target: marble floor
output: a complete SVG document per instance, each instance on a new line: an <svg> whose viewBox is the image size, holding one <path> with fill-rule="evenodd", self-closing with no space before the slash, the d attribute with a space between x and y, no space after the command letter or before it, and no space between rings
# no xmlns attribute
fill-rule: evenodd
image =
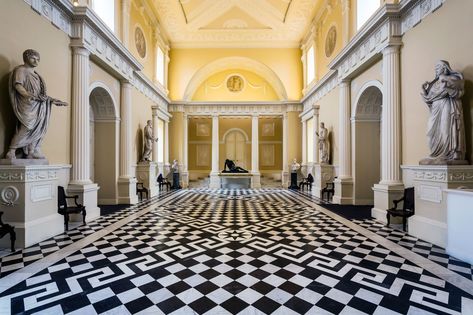
<svg viewBox="0 0 473 315"><path fill-rule="evenodd" d="M318 200L308 195L280 189L237 190L189 189L167 193L120 211L31 247L0 259L0 314L294 314L473 314L473 282L471 278L471 266L447 256L442 250L371 220L348 220L323 208Z"/></svg>

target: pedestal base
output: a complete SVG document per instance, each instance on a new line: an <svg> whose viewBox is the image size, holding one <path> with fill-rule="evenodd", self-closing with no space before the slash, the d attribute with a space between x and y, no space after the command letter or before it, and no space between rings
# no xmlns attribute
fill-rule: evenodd
<svg viewBox="0 0 473 315"><path fill-rule="evenodd" d="M403 196L404 188L404 184L376 184L373 186L374 198L374 207L372 208L371 215L377 220L386 223L387 219L386 215L387 211L386 210L393 207L393 200L399 199ZM392 218L390 222L401 222L399 218Z"/></svg>
<svg viewBox="0 0 473 315"><path fill-rule="evenodd" d="M252 175L251 180L251 188L253 189L257 189L261 188L261 185L260 180L261 174L258 172L252 172L251 175Z"/></svg>
<svg viewBox="0 0 473 315"><path fill-rule="evenodd" d="M180 174L178 173L173 173L172 176L173 174L172 181L172 187L170 188L175 189L180 189L182 188L180 182Z"/></svg>
<svg viewBox="0 0 473 315"><path fill-rule="evenodd" d="M291 179L290 184L288 188L289 189L291 189L298 190L299 188L297 181L297 172L291 172Z"/></svg>
<svg viewBox="0 0 473 315"><path fill-rule="evenodd" d="M325 188L327 183L329 182L333 182L334 167L332 165L324 164L315 164L314 167L314 188L311 192L318 198L322 198L321 192L323 188Z"/></svg>
<svg viewBox="0 0 473 315"><path fill-rule="evenodd" d="M415 215L409 219L409 234L430 242L441 247L445 248L447 244L447 196L446 189L454 189L460 187L473 188L473 166L469 165L464 166L446 165L423 165L421 166L402 166L403 170L411 175L415 189Z"/></svg>
<svg viewBox="0 0 473 315"><path fill-rule="evenodd" d="M218 172L214 173L211 173L210 175L209 188L213 189L217 189L221 187L220 181L219 174Z"/></svg>
<svg viewBox="0 0 473 315"><path fill-rule="evenodd" d="M136 167L136 176L138 182L142 182L144 187L148 189L149 198L155 197L158 193L157 172L157 163L153 162L140 162Z"/></svg>
<svg viewBox="0 0 473 315"><path fill-rule="evenodd" d="M119 204L134 204L138 203L138 197L136 193L136 182L137 182L136 178L130 177L132 178L119 178L118 181L118 193L119 195L118 200Z"/></svg>
<svg viewBox="0 0 473 315"><path fill-rule="evenodd" d="M87 184L80 184L70 183L67 189L67 195L79 195L79 200L77 201L86 207L86 222L92 221L100 217L100 209L97 205L98 195L97 193L99 188L97 184L93 183Z"/></svg>
<svg viewBox="0 0 473 315"><path fill-rule="evenodd" d="M64 232L64 218L57 213L57 196L59 173L62 166L56 165L31 165L27 166L9 165L0 165L0 203L3 204L2 209L4 213L2 218L4 223L14 226L17 239L15 245L16 248L20 248L27 247ZM0 245L4 247L10 248L10 240L8 235L0 239Z"/></svg>
<svg viewBox="0 0 473 315"><path fill-rule="evenodd" d="M333 203L338 204L345 205L354 203L353 202L353 179L351 178L339 178L334 180L335 192L334 196L333 197Z"/></svg>
<svg viewBox="0 0 473 315"><path fill-rule="evenodd" d="M282 187L288 187L288 185L290 184L289 180L290 182L290 177L289 175L290 173L286 171L282 171L281 174L281 181Z"/></svg>

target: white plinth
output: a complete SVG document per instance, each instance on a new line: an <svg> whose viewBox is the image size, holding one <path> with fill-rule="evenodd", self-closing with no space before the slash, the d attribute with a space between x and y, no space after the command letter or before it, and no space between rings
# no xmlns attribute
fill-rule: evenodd
<svg viewBox="0 0 473 315"><path fill-rule="evenodd" d="M467 165L463 166L443 165L422 165L420 166L402 166L403 170L411 172L415 189L415 215L409 219L409 234L430 242L444 248L447 246L447 235L448 231L447 224L447 196L446 189L453 189L461 187L473 188L473 166Z"/></svg>
<svg viewBox="0 0 473 315"><path fill-rule="evenodd" d="M218 173L219 184L219 188L225 188L224 186L228 183L235 182L237 186L242 186L236 188L261 188L260 179L260 173Z"/></svg>
<svg viewBox="0 0 473 315"><path fill-rule="evenodd" d="M136 176L138 182L142 182L144 187L148 189L149 198L156 196L158 194L157 171L157 163L153 162L140 162L136 167Z"/></svg>
<svg viewBox="0 0 473 315"><path fill-rule="evenodd" d="M334 167L332 165L324 164L314 164L314 189L312 189L312 193L317 197L320 198L322 197L321 192L322 189L325 188L327 183L329 182L333 182Z"/></svg>
<svg viewBox="0 0 473 315"><path fill-rule="evenodd" d="M66 194L71 195L79 195L78 202L86 207L86 222L92 221L100 217L100 209L97 204L98 198L98 192L99 188L97 184L93 183L88 184L69 184ZM80 221L83 219L79 216L71 216L71 221Z"/></svg>
<svg viewBox="0 0 473 315"><path fill-rule="evenodd" d="M59 177L59 173L62 166L56 165L33 165L29 166L7 165L0 165L0 202L2 205L0 209L4 212L3 217L3 222L14 226L17 238L15 245L16 248L27 247L64 232L64 220L63 216L57 213L57 189ZM9 248L10 240L8 235L0 239L0 245Z"/></svg>
<svg viewBox="0 0 473 315"><path fill-rule="evenodd" d="M452 190L450 189L445 191L447 198L447 241L446 252L450 255L473 265L473 247L470 242L473 238L473 230L470 225L473 221L473 190Z"/></svg>

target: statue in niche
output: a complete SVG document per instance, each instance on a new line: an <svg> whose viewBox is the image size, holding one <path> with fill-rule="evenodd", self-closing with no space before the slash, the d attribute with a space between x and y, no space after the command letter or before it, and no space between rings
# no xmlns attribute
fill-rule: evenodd
<svg viewBox="0 0 473 315"><path fill-rule="evenodd" d="M144 128L144 151L141 160L142 162L151 161L151 157L152 149L153 142L157 142L159 138L154 138L153 136L153 132L152 121L148 119L147 124Z"/></svg>
<svg viewBox="0 0 473 315"><path fill-rule="evenodd" d="M330 156L329 155L329 142L328 138L329 132L327 128L325 126L323 122L321 122L319 132L316 132L316 133L318 137L319 153L320 157L320 163L323 164L328 164Z"/></svg>
<svg viewBox="0 0 473 315"><path fill-rule="evenodd" d="M440 60L435 67L435 77L433 81L429 82L425 82L422 86L422 96L429 109L430 113L427 136L430 153L429 157L425 158L420 161L420 165L463 165L469 163L465 160L466 150L465 133L464 126L462 104L461 98L464 93L464 81L463 76L460 72L456 72L452 70L448 62Z"/></svg>
<svg viewBox="0 0 473 315"><path fill-rule="evenodd" d="M223 173L248 173L248 171L240 167L235 165L234 161L227 159L225 160L224 169L222 172ZM227 169L228 166L228 171Z"/></svg>
<svg viewBox="0 0 473 315"><path fill-rule="evenodd" d="M46 87L44 79L33 69L39 65L40 55L37 51L30 49L23 51L23 58L24 64L16 67L12 72L9 79L9 93L14 113L18 119L15 134L11 140L8 152L6 154L5 158L11 160L16 159L16 149L22 149L22 158L33 159L46 159L42 153L40 147L46 134L50 119L52 105L63 106L67 106L67 103L46 95Z"/></svg>

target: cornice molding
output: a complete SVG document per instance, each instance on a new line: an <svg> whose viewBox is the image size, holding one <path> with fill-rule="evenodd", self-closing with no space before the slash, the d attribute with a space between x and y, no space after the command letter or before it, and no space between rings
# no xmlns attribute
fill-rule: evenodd
<svg viewBox="0 0 473 315"><path fill-rule="evenodd" d="M297 102L172 102L169 106L169 112L182 112L187 115L206 116L210 115L229 116L250 116L255 114L264 115L282 115L287 112L292 111L302 111L302 105Z"/></svg>
<svg viewBox="0 0 473 315"><path fill-rule="evenodd" d="M328 73L312 87L310 91L305 94L301 101L304 105L305 110L309 109L317 103L317 102L334 89L336 88L339 82L337 75L337 71L332 70Z"/></svg>

